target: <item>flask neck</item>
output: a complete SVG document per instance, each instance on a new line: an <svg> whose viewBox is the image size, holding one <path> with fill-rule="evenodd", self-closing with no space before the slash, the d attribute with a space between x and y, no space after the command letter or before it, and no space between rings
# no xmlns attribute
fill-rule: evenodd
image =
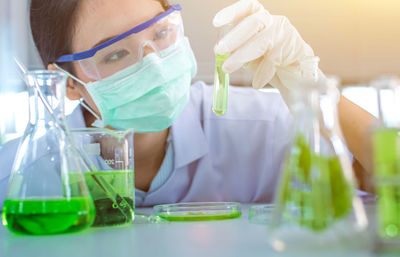
<svg viewBox="0 0 400 257"><path fill-rule="evenodd" d="M340 127L337 111L337 103L336 99L337 89L337 80L333 78L329 78L327 79L323 79L318 82L321 85L309 91L304 90L302 93L302 97L298 104L295 115L296 124L296 129L298 133L303 134L310 140L310 145L315 153L319 153L322 148L321 139L323 138L328 141L335 139L337 148L339 144L338 141L343 142L343 136ZM336 149L334 149L341 153L344 151ZM326 88L323 90L318 90L322 88Z"/></svg>
<svg viewBox="0 0 400 257"><path fill-rule="evenodd" d="M46 100L49 104L53 111L53 114L52 114L47 110L45 105L39 95L39 93L36 87L29 87L29 121L31 125L39 126L54 125L54 119L60 122L64 121L65 119L64 111L63 100L57 100L52 93L51 90L45 87L40 87L42 94ZM54 118L52 116L54 114Z"/></svg>
<svg viewBox="0 0 400 257"><path fill-rule="evenodd" d="M316 100L317 102L321 93L321 89L318 82L319 78L319 68L318 70L319 58L314 56L312 57L307 57L302 60L299 65L300 71L300 75L298 83L301 85L298 87L302 89L298 90L292 90L290 100L292 108L291 108L296 117L298 113L306 111L310 112L316 109Z"/></svg>
<svg viewBox="0 0 400 257"><path fill-rule="evenodd" d="M304 116L311 118L318 118L321 112L320 103L321 98L321 94L318 90L314 90L312 89L310 90L305 90L297 92L296 91L296 95L295 100L293 104L294 109L293 107L294 116L298 118L300 118Z"/></svg>
<svg viewBox="0 0 400 257"><path fill-rule="evenodd" d="M394 77L381 77L378 81L374 81L372 85L375 87L377 94L378 115L379 119L379 126L389 128L400 128L400 116L398 113L400 106L400 82Z"/></svg>

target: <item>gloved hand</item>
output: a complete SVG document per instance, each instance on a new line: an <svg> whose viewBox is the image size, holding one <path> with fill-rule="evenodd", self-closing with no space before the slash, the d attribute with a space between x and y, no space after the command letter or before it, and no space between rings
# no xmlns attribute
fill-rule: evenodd
<svg viewBox="0 0 400 257"><path fill-rule="evenodd" d="M300 61L308 58L314 56L313 50L301 37L297 31L287 18L283 16L272 15L256 0L240 0L240 1L224 9L217 13L213 21L214 27L221 27L228 24L236 26L218 42L214 50L216 54L230 54L230 56L225 62L222 69L229 74L244 66L255 72L252 85L256 89L260 89L269 83L279 90L285 101L287 101L289 92L299 87L299 82L301 77L300 66Z"/></svg>

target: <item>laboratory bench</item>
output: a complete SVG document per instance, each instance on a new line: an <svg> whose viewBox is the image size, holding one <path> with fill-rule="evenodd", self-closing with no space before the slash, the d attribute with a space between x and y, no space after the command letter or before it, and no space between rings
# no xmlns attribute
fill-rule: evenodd
<svg viewBox="0 0 400 257"><path fill-rule="evenodd" d="M337 257L344 256L400 256L400 252L384 253L371 253L367 251L362 252L358 250L332 249L328 251L315 249L303 251L298 251L294 254L285 252L281 253L275 252L268 243L268 228L264 225L249 222L247 212L250 205L244 204L242 208L242 216L236 219L216 221L154 223L142 222L123 227L91 228L82 233L50 236L25 236L13 234L0 225L0 257L92 257L118 257L133 256L144 257L148 256L177 257L181 256L190 257L207 257L211 256L222 257L232 257L241 256L252 257L283 256L304 256L311 257L316 256L320 257L331 256ZM137 208L136 212L151 214L152 208ZM372 213L370 207L368 213Z"/></svg>

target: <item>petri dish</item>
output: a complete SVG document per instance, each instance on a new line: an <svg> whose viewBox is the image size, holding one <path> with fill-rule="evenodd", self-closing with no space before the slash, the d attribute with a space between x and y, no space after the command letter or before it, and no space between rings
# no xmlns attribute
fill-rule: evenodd
<svg viewBox="0 0 400 257"><path fill-rule="evenodd" d="M266 204L262 205L257 205L251 206L248 210L248 216L249 222L256 224L269 225L272 218L272 214L274 209L274 204Z"/></svg>
<svg viewBox="0 0 400 257"><path fill-rule="evenodd" d="M192 202L190 203L183 203L171 204L157 205L153 207L154 215L170 221L202 221L221 220L232 219L241 217L241 204L233 202Z"/></svg>

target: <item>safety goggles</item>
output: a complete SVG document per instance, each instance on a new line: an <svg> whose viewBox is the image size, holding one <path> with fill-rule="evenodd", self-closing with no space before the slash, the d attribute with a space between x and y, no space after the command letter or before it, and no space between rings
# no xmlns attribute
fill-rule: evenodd
<svg viewBox="0 0 400 257"><path fill-rule="evenodd" d="M183 25L180 10L182 9L180 5L173 5L170 9L143 23L89 50L83 52L61 56L56 62L60 63L69 62L78 62L84 73L91 79L98 80L106 78L136 63L141 62L145 55L153 52L157 53L177 43L184 36Z"/></svg>

